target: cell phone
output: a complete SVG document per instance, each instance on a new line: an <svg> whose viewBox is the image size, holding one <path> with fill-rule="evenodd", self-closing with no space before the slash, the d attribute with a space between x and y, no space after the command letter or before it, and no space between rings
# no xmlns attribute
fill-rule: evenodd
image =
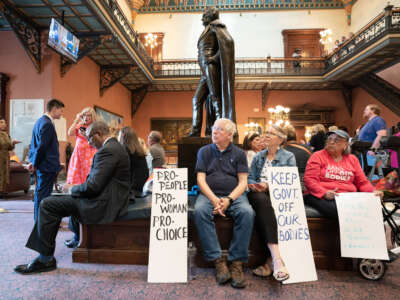
<svg viewBox="0 0 400 300"><path fill-rule="evenodd" d="M82 126L79 128L79 130L84 131L86 131L86 128Z"/></svg>

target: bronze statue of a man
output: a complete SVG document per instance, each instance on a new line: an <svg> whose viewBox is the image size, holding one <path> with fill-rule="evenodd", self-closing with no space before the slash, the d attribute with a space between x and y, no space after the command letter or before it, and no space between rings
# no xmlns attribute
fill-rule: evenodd
<svg viewBox="0 0 400 300"><path fill-rule="evenodd" d="M226 118L231 120L236 124L234 85L235 71L234 48L234 42L227 30L225 25L220 22L218 10L214 7L209 7L202 16L202 21L205 28L198 41L198 60L202 74L193 99L193 119L192 128L189 136L200 136L203 116L203 103L206 111L206 127L205 134L210 136L212 124L219 118Z"/></svg>

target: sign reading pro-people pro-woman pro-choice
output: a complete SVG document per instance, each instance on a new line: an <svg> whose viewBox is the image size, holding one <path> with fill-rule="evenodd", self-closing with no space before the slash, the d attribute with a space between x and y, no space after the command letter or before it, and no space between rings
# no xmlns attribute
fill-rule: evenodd
<svg viewBox="0 0 400 300"><path fill-rule="evenodd" d="M269 192L272 204L274 208L278 226L278 240L281 256L291 277L283 283L291 283L311 281L317 280L317 276L315 266L310 239L310 234L308 228L299 176L297 167L271 167L268 171L268 176Z"/></svg>
<svg viewBox="0 0 400 300"><path fill-rule="evenodd" d="M188 188L187 181L187 169L182 168L178 169L154 169L150 236L148 272L148 282L166 283L181 282L187 282L187 246L188 228L187 223L188 201L187 192Z"/></svg>

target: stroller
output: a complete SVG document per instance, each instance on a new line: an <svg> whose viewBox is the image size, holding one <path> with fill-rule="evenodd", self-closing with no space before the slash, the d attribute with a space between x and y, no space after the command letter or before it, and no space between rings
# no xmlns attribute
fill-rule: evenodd
<svg viewBox="0 0 400 300"><path fill-rule="evenodd" d="M382 202L382 210L384 221L391 229L391 242L393 248L388 251L389 257L388 261L373 259L356 259L357 268L363 278L370 280L378 280L384 277L387 267L387 263L390 263L396 260L400 255L400 227L393 217L400 208L400 196L392 197L388 197L384 196ZM368 174L368 179L372 181L376 169L377 169L379 178L383 178L388 173L393 170L389 168L383 168L384 163L388 158L388 154L386 150L392 150L396 152L399 159L400 157L400 137L390 136L391 137L386 137L381 140L381 148L373 150L375 154L376 161L372 168L368 167L366 155L369 150L371 150L371 143L369 142L353 141L351 147L353 153L359 156L362 156L364 173ZM396 171L400 174L400 164Z"/></svg>

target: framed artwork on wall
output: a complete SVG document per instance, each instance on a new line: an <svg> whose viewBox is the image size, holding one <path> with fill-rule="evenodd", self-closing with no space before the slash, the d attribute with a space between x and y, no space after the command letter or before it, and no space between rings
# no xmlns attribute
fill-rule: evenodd
<svg viewBox="0 0 400 300"><path fill-rule="evenodd" d="M122 116L111 112L103 108L97 107L99 106L94 106L95 111L97 115L97 119L103 121L109 125L111 134L112 135L116 137L118 133L118 131L122 128L124 124Z"/></svg>
<svg viewBox="0 0 400 300"><path fill-rule="evenodd" d="M161 145L162 144L164 148L167 152L177 152L178 144L179 140L183 137L187 136L190 131L192 123L192 119L186 118L180 119L151 119L151 130L155 130L160 131L163 137Z"/></svg>
<svg viewBox="0 0 400 300"><path fill-rule="evenodd" d="M259 126L260 126L258 130L261 135L266 130L265 126L265 122L266 122L265 118L261 118L249 117L248 120L248 124L253 123L259 124Z"/></svg>

